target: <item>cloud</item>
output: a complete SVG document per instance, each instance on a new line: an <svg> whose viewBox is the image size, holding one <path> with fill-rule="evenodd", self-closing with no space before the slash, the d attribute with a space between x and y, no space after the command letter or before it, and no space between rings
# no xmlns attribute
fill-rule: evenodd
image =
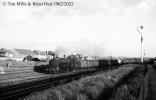
<svg viewBox="0 0 156 100"><path fill-rule="evenodd" d="M154 0L84 0L65 0L68 2L74 2L74 6L66 7L58 7L60 6L54 7L55 6L50 7L46 6L42 7L38 6L28 7L14 7L7 8L3 9L7 11L4 12L10 12L10 14L12 14L13 18L15 16L17 17L12 19L17 20L19 19L20 21L33 18L34 19L39 18L43 18L47 16L67 16L65 17L74 16L82 16L95 15L99 14L110 15L131 14L135 12L145 12L152 9L149 9L153 7L156 5L156 1ZM45 2L53 2L50 0L33 0L30 2L40 2L38 3ZM13 13L9 11L13 9L12 8L14 9L14 13ZM63 0L59 0L59 2L66 2ZM28 2L31 0L24 0L25 2L28 1ZM19 17L16 16L18 15ZM6 0L8 1L10 0ZM2 9L2 6L1 7Z"/></svg>
<svg viewBox="0 0 156 100"><path fill-rule="evenodd" d="M142 2L141 0L139 4L139 2L136 4L132 4L136 6L127 7L125 10L127 13L128 14L139 14L137 13L142 14L148 14L146 13L152 12L152 13L156 11L155 5L156 7L156 1L154 0L142 0Z"/></svg>
<svg viewBox="0 0 156 100"><path fill-rule="evenodd" d="M36 7L33 10L31 14L34 16L38 16L42 17L48 14L54 15L65 16L71 16L76 15L83 16L101 14L120 14L127 13L128 10L132 8L135 9L137 7L141 7L140 9L146 8L146 6L152 6L152 3L156 1L152 0L84 0L74 0L74 6L68 7ZM48 3L49 0L47 0ZM41 1L43 0L39 0ZM59 0L61 1L63 0Z"/></svg>
<svg viewBox="0 0 156 100"><path fill-rule="evenodd" d="M132 7L135 7L145 1L146 0L120 0L120 5L118 5L126 8Z"/></svg>
<svg viewBox="0 0 156 100"><path fill-rule="evenodd" d="M76 1L72 1L74 2L74 6L68 7L39 7L41 8L37 7L34 7L33 11L32 11L31 15L36 16L43 17L45 15L49 14L53 15L66 16L70 16L77 15L82 16L91 15L95 15L101 13L115 13L120 11L120 7L119 6L115 6L113 5L117 2L113 3L115 2L109 2L109 0L84 0L86 1L80 0L74 0Z"/></svg>
<svg viewBox="0 0 156 100"><path fill-rule="evenodd" d="M109 15L116 14L114 15L125 14L130 13L138 11L148 11L146 10L154 6L155 6L155 0L84 0L66 0L66 2L70 2L74 2L74 6L63 7L57 6L49 6L51 7L46 6L42 7L40 6L24 7L20 7L20 9L16 7L11 7L8 9L13 9L12 8L16 10L14 15L18 15L20 17L14 18L17 19L24 20L28 18L35 18L33 19L39 18L43 18L50 15L55 16L67 16L65 17L74 16L82 16L95 15L100 14ZM36 2L40 3L45 2L53 2L50 0L33 0L30 2ZM59 0L59 2L65 2L64 0ZM24 0L26 3L26 1L28 2L31 0ZM27 18L24 17L26 16ZM10 0L6 0L8 1ZM8 11L10 10L6 10ZM22 12L23 11L25 12Z"/></svg>

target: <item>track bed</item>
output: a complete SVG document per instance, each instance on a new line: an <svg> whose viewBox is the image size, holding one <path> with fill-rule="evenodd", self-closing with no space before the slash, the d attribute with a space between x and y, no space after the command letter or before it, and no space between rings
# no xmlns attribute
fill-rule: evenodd
<svg viewBox="0 0 156 100"><path fill-rule="evenodd" d="M97 69L89 69L91 70L86 70L74 72L64 73L51 75L47 74L39 76L33 77L25 77L25 79L19 78L16 79L4 82L1 83L0 92L0 98L1 96L0 100L7 99L20 96L21 95L30 93L36 91L41 90L52 87L53 86L57 84L65 83L73 80L78 79L85 76L90 75L96 74L107 70ZM9 83L10 81L10 85ZM12 81L12 84L11 82Z"/></svg>

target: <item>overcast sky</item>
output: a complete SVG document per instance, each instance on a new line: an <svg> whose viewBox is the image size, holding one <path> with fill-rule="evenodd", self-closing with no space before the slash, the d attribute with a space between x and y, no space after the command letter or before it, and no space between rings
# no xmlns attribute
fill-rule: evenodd
<svg viewBox="0 0 156 100"><path fill-rule="evenodd" d="M145 26L143 30L141 30L144 38L143 44L147 56L151 57L156 56L156 0L73 0L75 6L67 7L23 7L15 6L17 7L9 6L3 6L3 2L7 2L9 1L13 2L18 1L23 1L27 2L28 0L0 0L0 48L22 48L34 50L34 49L45 50L52 50L61 48L65 48L74 52L78 51L82 51L86 53L92 48L92 53L99 55L101 53L102 56L119 56L140 57L140 35L137 31L137 26L141 25ZM70 1L72 0L45 0L50 2L57 1ZM44 0L35 0L38 2L43 2ZM30 1L36 1L34 0L29 0Z"/></svg>

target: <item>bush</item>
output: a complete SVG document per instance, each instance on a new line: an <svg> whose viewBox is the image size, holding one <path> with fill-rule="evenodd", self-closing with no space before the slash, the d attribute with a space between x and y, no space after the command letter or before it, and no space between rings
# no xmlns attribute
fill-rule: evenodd
<svg viewBox="0 0 156 100"><path fill-rule="evenodd" d="M62 92L62 96L64 99L65 100L73 100L77 97L74 97L74 95L72 91L70 90L65 86L62 86L57 88Z"/></svg>
<svg viewBox="0 0 156 100"><path fill-rule="evenodd" d="M141 87L143 82L144 77L143 74L142 75L140 70L142 69L138 69L135 73L132 73L134 74L130 76L128 80L124 84L117 88L117 91L114 92L114 96L109 100L138 100L140 92Z"/></svg>
<svg viewBox="0 0 156 100"><path fill-rule="evenodd" d="M61 91L60 91L56 89L52 90L49 90L46 94L47 100L63 100Z"/></svg>
<svg viewBox="0 0 156 100"><path fill-rule="evenodd" d="M87 96L84 94L80 94L77 96L77 100L89 100Z"/></svg>
<svg viewBox="0 0 156 100"><path fill-rule="evenodd" d="M94 86L86 86L88 87L84 87L84 89L79 92L82 94L86 94L89 100L95 100L98 96L100 93L98 89Z"/></svg>
<svg viewBox="0 0 156 100"><path fill-rule="evenodd" d="M27 96L26 98L31 98L29 100L32 98L35 99L37 98L47 100L95 100L102 96L103 97L105 98L109 97L112 91L113 90L111 90L120 79L121 78L125 76L130 73L130 72L136 68L136 67L133 66L133 68L124 67L109 71L110 72L102 73L97 75L93 75L88 77L81 78L80 80L76 81L74 81L70 83L45 90L46 91L40 92L38 93L35 98L31 95ZM121 91L123 94L124 92L128 94L129 92L122 91L122 89L124 89L129 86L125 86L120 90L117 91ZM122 94L121 95L122 97Z"/></svg>

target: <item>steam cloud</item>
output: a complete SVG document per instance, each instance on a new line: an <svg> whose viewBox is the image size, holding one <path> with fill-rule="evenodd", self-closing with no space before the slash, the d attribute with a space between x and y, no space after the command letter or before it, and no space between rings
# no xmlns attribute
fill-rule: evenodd
<svg viewBox="0 0 156 100"><path fill-rule="evenodd" d="M106 51L107 52L105 48L104 49L105 45L104 44L102 45L103 44L98 44L92 41L88 41L87 39L81 39L80 41L76 41L71 43L64 43L64 44L59 46L55 49L55 53L60 56L63 57L64 53L65 55L76 54L81 54L83 56L97 56L102 57L108 55L108 52L106 55Z"/></svg>

